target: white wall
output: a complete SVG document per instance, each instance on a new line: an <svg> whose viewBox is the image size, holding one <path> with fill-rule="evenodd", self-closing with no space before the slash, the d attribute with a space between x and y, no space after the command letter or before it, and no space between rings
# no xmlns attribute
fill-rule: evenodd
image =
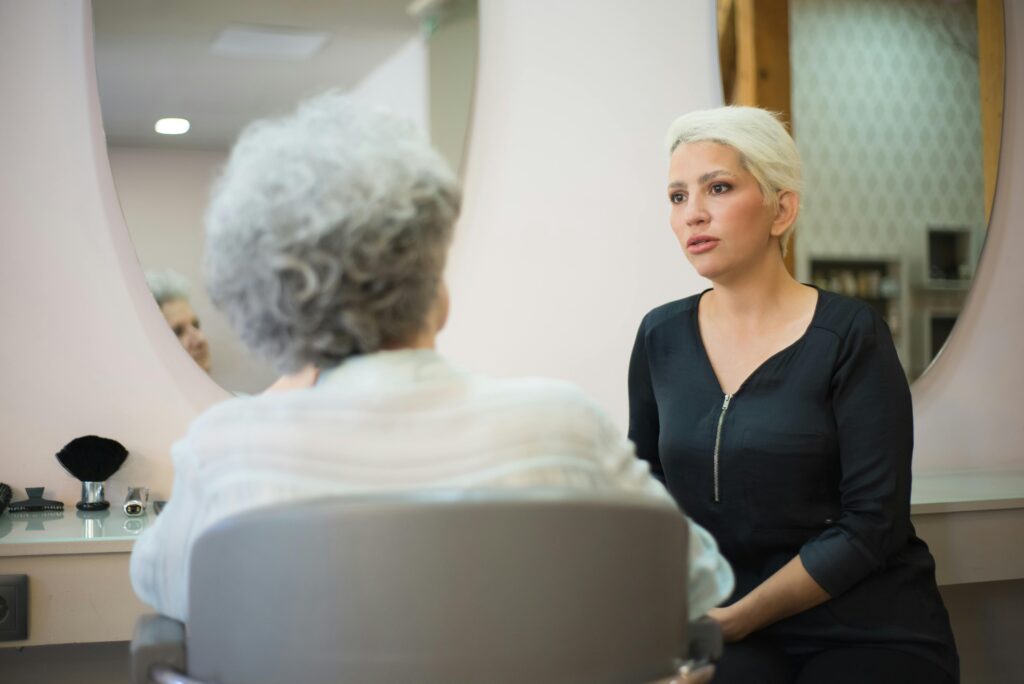
<svg viewBox="0 0 1024 684"><path fill-rule="evenodd" d="M408 117L426 134L430 131L429 122L427 67L427 50L422 37L418 36L409 41L349 90L350 94L368 102L384 106L398 114Z"/></svg>
<svg viewBox="0 0 1024 684"><path fill-rule="evenodd" d="M714 44L713 3L647 1L641 12L633 3L583 0L505 2L493 0L480 5L480 50L474 120L470 139L464 207L449 272L453 306L449 328L440 338L441 349L473 369L496 375L540 374L568 379L584 387L625 426L627 360L640 318L653 306L696 292L704 286L689 266L670 231L665 193L668 157L661 144L669 122L684 110L712 105L720 99Z"/></svg>
<svg viewBox="0 0 1024 684"><path fill-rule="evenodd" d="M110 147L108 151L112 173L121 207L138 257L145 270L173 267L190 281L190 301L199 318L211 350L212 378L225 389L236 392L256 393L268 386L276 377L271 367L250 355L231 330L226 319L214 307L205 291L201 269L204 240L203 217L211 182L227 156L222 152L160 148Z"/></svg>

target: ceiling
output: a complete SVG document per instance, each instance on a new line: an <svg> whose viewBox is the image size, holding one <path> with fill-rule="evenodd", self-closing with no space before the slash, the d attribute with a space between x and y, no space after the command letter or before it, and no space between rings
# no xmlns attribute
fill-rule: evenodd
<svg viewBox="0 0 1024 684"><path fill-rule="evenodd" d="M120 0L93 0L97 78L108 145L172 147L227 150L245 123L262 116L288 110L296 101L329 87L350 88L419 32L418 23L406 13L407 0ZM309 59L238 58L215 55L209 51L217 36L228 26L327 31L330 35L323 48ZM182 117L191 120L192 129L183 136L158 135L152 130L156 120L163 117Z"/></svg>

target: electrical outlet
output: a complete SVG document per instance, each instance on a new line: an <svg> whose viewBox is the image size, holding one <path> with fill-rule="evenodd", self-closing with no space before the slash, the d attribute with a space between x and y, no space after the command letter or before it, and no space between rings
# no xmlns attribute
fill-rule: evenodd
<svg viewBox="0 0 1024 684"><path fill-rule="evenodd" d="M0 575L0 641L11 641L24 640L28 638L28 575Z"/></svg>

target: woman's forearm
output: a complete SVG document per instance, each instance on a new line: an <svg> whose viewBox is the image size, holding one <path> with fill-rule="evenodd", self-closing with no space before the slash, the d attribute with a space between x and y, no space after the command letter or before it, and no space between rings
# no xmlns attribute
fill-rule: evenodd
<svg viewBox="0 0 1024 684"><path fill-rule="evenodd" d="M799 555L795 557L747 595L732 605L711 610L708 615L721 623L725 641L737 641L754 632L785 618L812 608L831 598L811 576L804 567Z"/></svg>

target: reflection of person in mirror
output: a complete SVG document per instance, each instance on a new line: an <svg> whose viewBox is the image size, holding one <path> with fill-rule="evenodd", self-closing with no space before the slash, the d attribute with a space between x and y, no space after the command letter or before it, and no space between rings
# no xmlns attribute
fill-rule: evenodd
<svg viewBox="0 0 1024 684"><path fill-rule="evenodd" d="M199 319L192 309L188 296L188 283L186 277L171 269L146 272L147 284L170 327L183 347L200 367L209 374L211 367L210 351L207 339L201 328Z"/></svg>
<svg viewBox="0 0 1024 684"><path fill-rule="evenodd" d="M690 113L674 122L669 131L670 166L667 193L672 230L691 264L714 287L653 309L642 321L629 366L630 434L640 454L692 518L712 532L735 570L737 586L727 605L710 611L728 642L714 682L910 682L949 683L958 679L958 658L947 614L936 585L934 561L925 543L916 536L910 517L912 410L909 388L886 323L870 304L798 283L787 270L783 258L800 206L801 164L795 144L783 125L767 111L748 107L730 107Z"/></svg>
<svg viewBox="0 0 1024 684"><path fill-rule="evenodd" d="M249 126L239 139L213 192L207 213L206 280L212 298L247 345L287 375L271 393L219 403L200 417L174 449L175 480L172 497L153 527L141 535L132 552L131 575L137 594L160 611L180 619L185 616L190 548L198 535L222 518L247 509L325 496L425 489L521 488L538 487L615 492L676 512L676 506L608 416L576 386L547 379L489 379L462 370L434 350L435 337L448 317L448 292L442 277L461 199L453 172L410 123L330 92L303 104L294 114ZM702 615L732 591L732 575L706 531L690 524L689 609Z"/></svg>

